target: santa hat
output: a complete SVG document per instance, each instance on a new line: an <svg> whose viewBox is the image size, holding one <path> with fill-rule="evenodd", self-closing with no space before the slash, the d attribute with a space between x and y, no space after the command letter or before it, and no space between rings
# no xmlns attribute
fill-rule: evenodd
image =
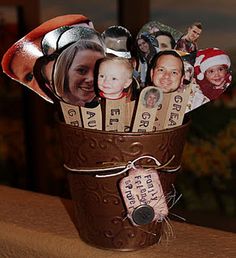
<svg viewBox="0 0 236 258"><path fill-rule="evenodd" d="M197 53L195 62L194 67L194 71L197 79L201 81L202 80L204 79L204 74L207 69L213 66L218 65L226 65L228 69L229 68L231 64L229 56L222 50L221 50L217 48L206 48L208 49L200 50Z"/></svg>

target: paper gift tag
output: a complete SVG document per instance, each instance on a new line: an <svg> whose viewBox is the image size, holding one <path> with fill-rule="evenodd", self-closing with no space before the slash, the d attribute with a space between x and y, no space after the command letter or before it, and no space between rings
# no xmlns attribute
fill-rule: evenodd
<svg viewBox="0 0 236 258"><path fill-rule="evenodd" d="M135 116L132 132L148 132L153 131L153 127L156 115L157 110L159 105L162 103L163 95L162 91L158 88L153 86L150 86L146 87L141 91Z"/></svg>
<svg viewBox="0 0 236 258"><path fill-rule="evenodd" d="M135 226L144 225L151 223L152 221L156 221L161 222L168 214L168 208L158 174L156 170L151 168L150 169L136 168L129 169L129 175L121 179L119 186L126 206L127 212L128 217Z"/></svg>
<svg viewBox="0 0 236 258"><path fill-rule="evenodd" d="M60 102L61 107L65 121L68 124L70 124L74 126L81 127L82 127L82 122L79 107L77 106L71 105L64 102Z"/></svg>

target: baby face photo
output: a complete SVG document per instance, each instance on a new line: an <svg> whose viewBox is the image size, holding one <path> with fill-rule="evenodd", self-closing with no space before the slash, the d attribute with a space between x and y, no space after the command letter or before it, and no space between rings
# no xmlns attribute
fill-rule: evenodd
<svg viewBox="0 0 236 258"><path fill-rule="evenodd" d="M218 98L227 88L231 84L232 80L231 66L231 62L229 57L224 51L217 48L209 48L202 50L198 50L194 66L194 72L197 84L198 84L202 92L208 99L212 100Z"/></svg>
<svg viewBox="0 0 236 258"><path fill-rule="evenodd" d="M128 59L120 57L114 57L106 57L100 60L99 59L98 76L97 82L100 96L107 99L114 99L112 100L119 99L125 96L127 91L124 91L131 85L132 81L133 67L131 63L130 63Z"/></svg>
<svg viewBox="0 0 236 258"><path fill-rule="evenodd" d="M45 22L31 31L26 35L10 47L3 57L2 62L2 66L5 73L13 79L24 85L35 92L46 100L52 103L52 100L42 89L39 84L34 75L33 71L36 60L44 55L44 52L42 48L41 41L44 36L54 30L64 26L68 26L77 24L78 25L94 28L90 20L86 17L78 14L79 15L64 15L56 17Z"/></svg>

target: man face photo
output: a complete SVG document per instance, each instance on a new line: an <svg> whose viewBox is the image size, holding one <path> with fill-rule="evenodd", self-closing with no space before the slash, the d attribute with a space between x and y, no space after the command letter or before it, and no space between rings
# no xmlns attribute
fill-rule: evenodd
<svg viewBox="0 0 236 258"><path fill-rule="evenodd" d="M164 93L168 93L177 90L182 83L183 81L183 63L180 58L170 54L166 55L161 55L156 61L156 65L151 69L150 74L152 82L153 85L158 87L161 88Z"/></svg>

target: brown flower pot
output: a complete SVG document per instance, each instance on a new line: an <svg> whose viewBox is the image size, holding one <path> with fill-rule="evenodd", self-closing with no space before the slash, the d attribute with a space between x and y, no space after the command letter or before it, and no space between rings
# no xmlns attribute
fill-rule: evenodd
<svg viewBox="0 0 236 258"><path fill-rule="evenodd" d="M62 123L59 124L65 166L68 174L68 180L72 199L74 203L75 211L76 223L81 239L93 246L104 249L110 249L122 251L127 251L136 250L150 246L158 242L162 232L162 222L153 222L140 226L134 226L127 217L127 212L125 206L119 187L119 182L126 174L122 174L112 175L118 171L111 164L115 163L120 164L124 164L137 158L145 155L149 155L156 158L160 163L164 163L174 157L168 166L172 168L177 168L174 172L158 171L164 194L170 193L180 164L189 122L185 122L184 125L171 129L159 131L154 133L125 133L109 132L80 128ZM111 162L110 168L103 170L104 163ZM103 178L95 177L104 173L111 176ZM152 160L143 159L144 164L152 162Z"/></svg>

